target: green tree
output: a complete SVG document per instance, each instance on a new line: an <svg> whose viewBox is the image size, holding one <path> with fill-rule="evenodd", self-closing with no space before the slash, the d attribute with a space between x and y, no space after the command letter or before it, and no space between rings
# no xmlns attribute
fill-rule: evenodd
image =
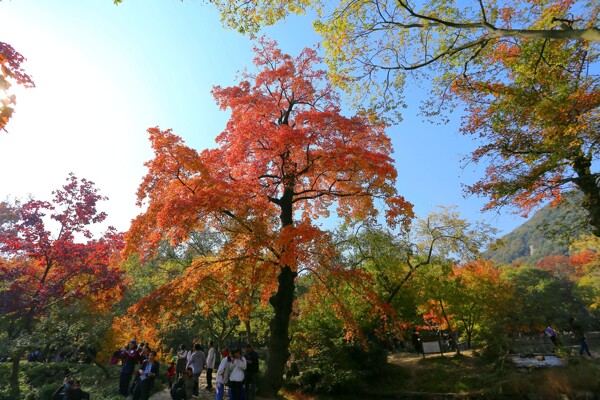
<svg viewBox="0 0 600 400"><path fill-rule="evenodd" d="M538 1L480 1L469 4L457 1L436 0L422 1L366 0L340 0L333 2L318 0L245 1L233 0L216 0L212 2L220 12L223 25L242 32L256 32L262 27L273 24L292 13L301 14L309 11L316 14L315 29L322 35L327 61L333 81L355 97L355 104L362 105L367 101L379 111L394 112L401 110L404 103L402 94L406 78L421 78L423 74L428 75L435 87L434 94L439 107L427 107L426 113L435 114L443 107L453 108L449 103L440 100L439 95L447 101L448 84L464 74L480 73L489 67L484 56L495 52L497 47L509 42L535 40L577 41L584 48L588 42L600 42L600 30L597 25L597 16L600 8L595 2L554 0Z"/></svg>
<svg viewBox="0 0 600 400"><path fill-rule="evenodd" d="M575 315L580 315L585 308L583 302L576 296L575 283L567 277L555 275L548 271L533 267L523 266L518 268L512 267L506 267L503 276L511 282L515 289L514 313L513 320L515 326L526 331L533 332L543 330L549 323L558 326L565 326L570 316Z"/></svg>
<svg viewBox="0 0 600 400"><path fill-rule="evenodd" d="M466 335L467 346L471 348L471 341L477 334L482 332L482 327L491 325L496 321L503 320L513 314L514 299L512 287L507 280L501 277L501 271L490 262L481 260L461 265L454 265L449 278L454 284L448 298L449 310Z"/></svg>
<svg viewBox="0 0 600 400"><path fill-rule="evenodd" d="M398 235L387 229L373 224L362 223L342 229L338 244L341 254L345 255L344 263L353 268L361 268L373 275L377 283L377 291L384 303L392 303L403 287L417 271L437 259L472 260L491 243L495 229L484 223L472 223L461 217L456 207L439 207L423 219L419 219L407 230L402 235Z"/></svg>

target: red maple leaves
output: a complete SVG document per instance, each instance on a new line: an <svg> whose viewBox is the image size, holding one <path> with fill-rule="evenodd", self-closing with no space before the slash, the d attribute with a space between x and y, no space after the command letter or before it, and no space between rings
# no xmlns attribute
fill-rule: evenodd
<svg viewBox="0 0 600 400"><path fill-rule="evenodd" d="M50 202L31 199L22 205L14 206L16 218L8 222L0 235L0 251L3 257L0 261L0 276L6 285L1 292L0 310L15 317L25 317L25 328L29 328L32 321L50 305L76 298L94 297L98 300L107 300L119 292L115 290L121 283L121 274L113 262L123 245L122 235L111 228L98 239L91 239L92 235L88 228L92 224L102 222L107 214L96 210L97 202L104 199L91 182L84 179L80 180L71 174L66 185L54 192L54 199Z"/></svg>

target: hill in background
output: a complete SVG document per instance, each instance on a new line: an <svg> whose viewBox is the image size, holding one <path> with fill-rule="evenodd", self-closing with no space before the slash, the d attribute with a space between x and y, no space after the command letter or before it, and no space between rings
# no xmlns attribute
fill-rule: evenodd
<svg viewBox="0 0 600 400"><path fill-rule="evenodd" d="M565 195L564 199L557 207L546 206L539 210L525 223L500 239L485 252L484 256L499 263L508 264L516 262L530 265L534 265L543 258L550 255L569 255L569 240L585 233L590 233L591 229L587 223L587 212L580 205L582 197L581 193L573 191Z"/></svg>

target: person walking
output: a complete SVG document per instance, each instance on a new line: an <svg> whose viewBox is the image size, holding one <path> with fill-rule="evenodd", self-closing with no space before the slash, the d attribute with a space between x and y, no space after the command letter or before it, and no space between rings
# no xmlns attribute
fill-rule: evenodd
<svg viewBox="0 0 600 400"><path fill-rule="evenodd" d="M569 323L571 327L575 337L579 341L580 347L580 355L583 355L584 351L586 352L588 356L592 356L589 350L587 342L582 324L577 321L574 317L569 318Z"/></svg>

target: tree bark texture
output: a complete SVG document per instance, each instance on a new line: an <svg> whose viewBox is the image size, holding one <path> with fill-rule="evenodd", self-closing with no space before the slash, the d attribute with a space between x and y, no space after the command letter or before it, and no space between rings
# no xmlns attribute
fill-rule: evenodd
<svg viewBox="0 0 600 400"><path fill-rule="evenodd" d="M295 293L295 279L298 273L286 264L280 267L277 292L271 297L269 301L274 310L274 315L270 323L270 340L264 375L259 389L262 395L273 396L278 392L283 383L286 364L290 355L289 348L289 325L292 312ZM282 229L293 224L293 189L288 186L284 191L283 195L279 202L281 210L280 216Z"/></svg>
<svg viewBox="0 0 600 400"><path fill-rule="evenodd" d="M270 396L275 395L282 386L286 363L289 357L289 325L294 298L296 273L292 271L290 267L282 267L278 279L279 283L277 293L270 298L270 303L274 309L274 315L270 323L270 341L264 377L264 384L261 388L261 394Z"/></svg>

